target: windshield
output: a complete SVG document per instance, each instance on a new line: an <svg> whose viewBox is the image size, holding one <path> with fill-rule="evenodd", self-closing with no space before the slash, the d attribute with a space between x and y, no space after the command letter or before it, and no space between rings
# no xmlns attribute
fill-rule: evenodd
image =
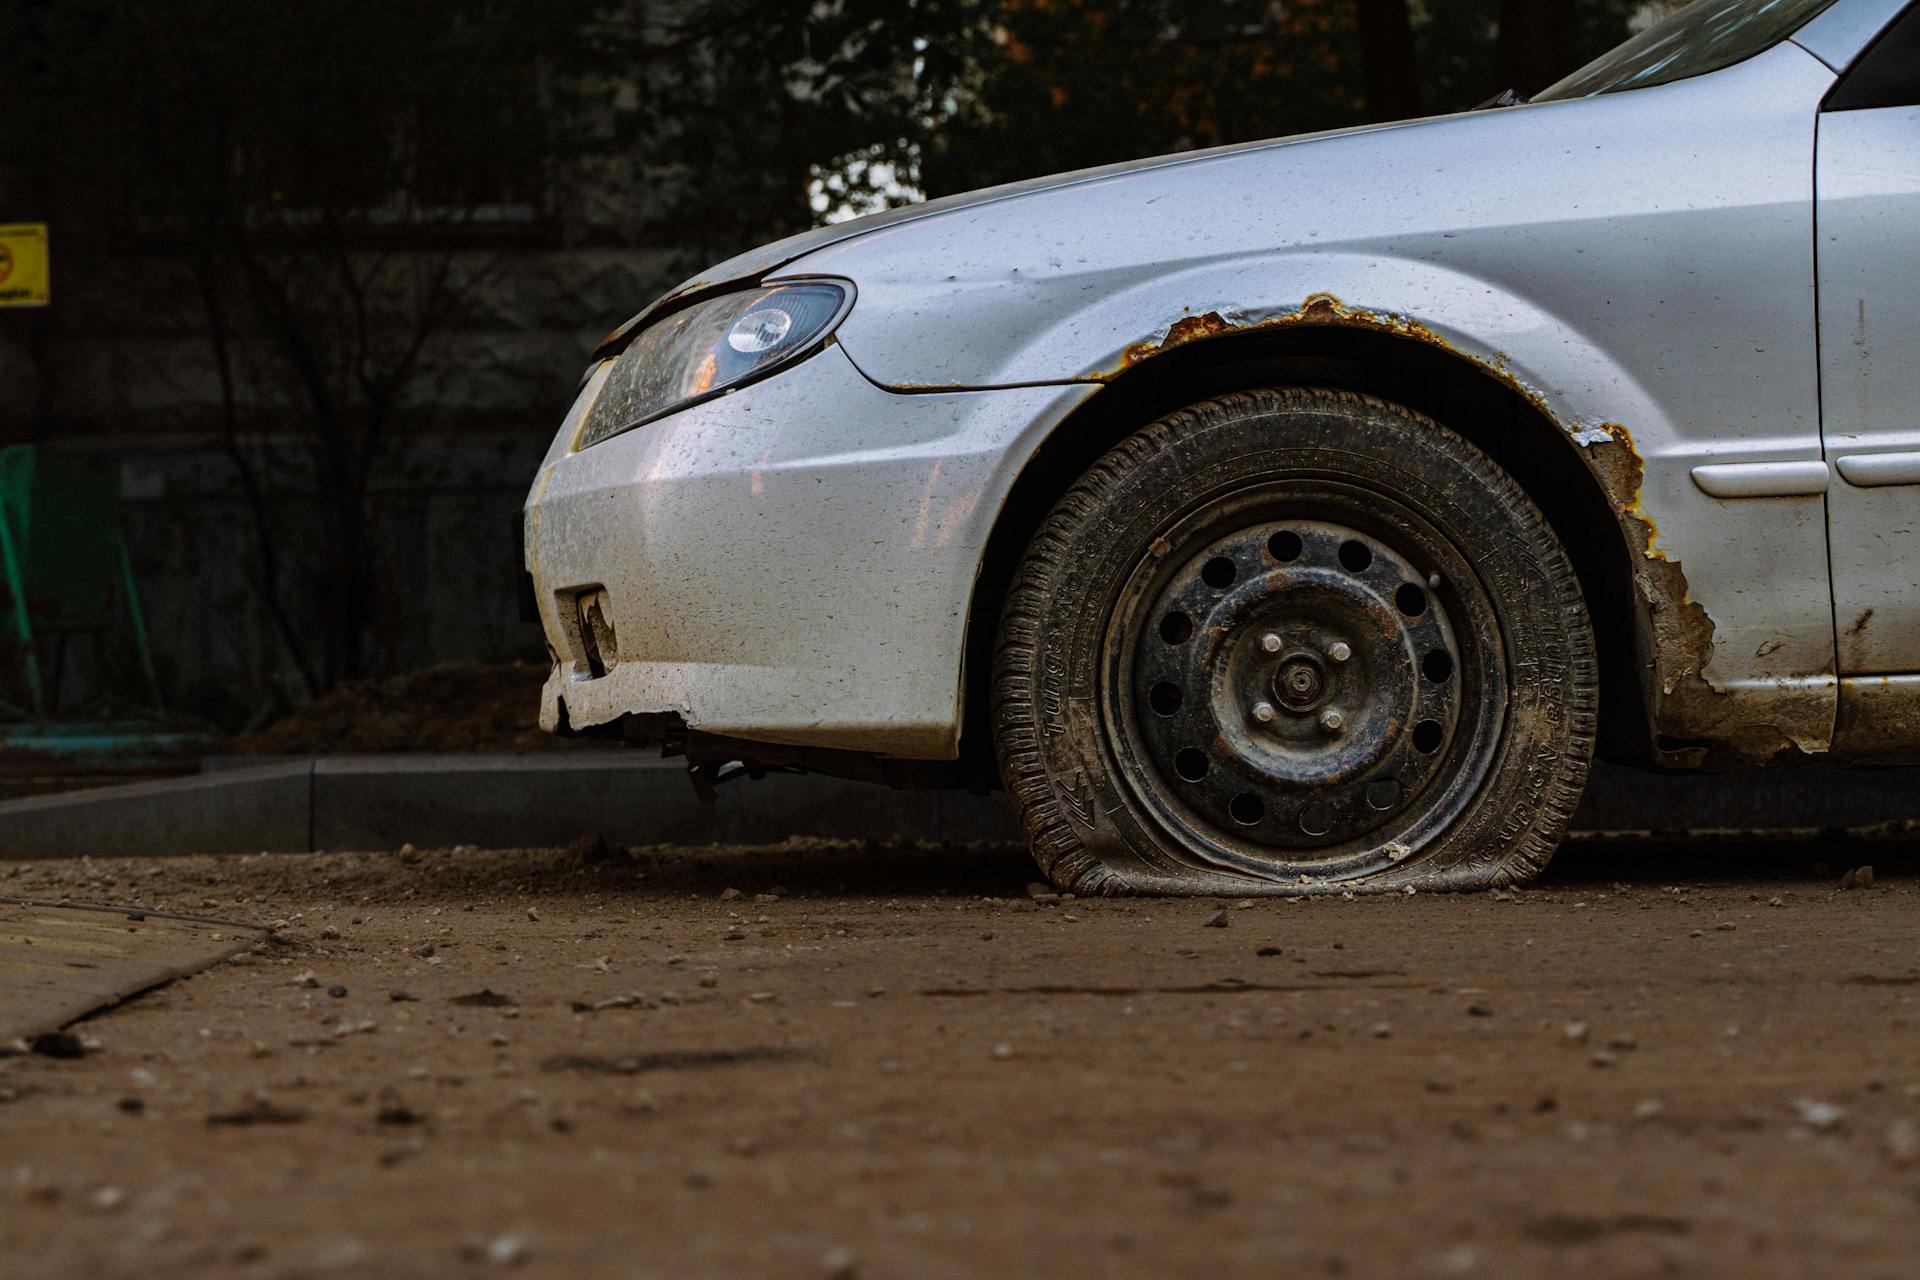
<svg viewBox="0 0 1920 1280"><path fill-rule="evenodd" d="M1834 0L1698 0L1534 96L1533 101L1567 99L1662 84L1715 71L1754 56L1787 37L1828 6Z"/></svg>

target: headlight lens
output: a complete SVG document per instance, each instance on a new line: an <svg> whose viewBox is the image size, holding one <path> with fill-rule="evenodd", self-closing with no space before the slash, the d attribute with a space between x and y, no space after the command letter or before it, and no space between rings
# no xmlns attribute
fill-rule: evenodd
<svg viewBox="0 0 1920 1280"><path fill-rule="evenodd" d="M735 388L806 352L827 335L845 310L851 291L832 282L812 281L757 288L718 297L671 313L640 332L623 352L611 361L603 385L592 400L574 447L581 450L695 401Z"/></svg>

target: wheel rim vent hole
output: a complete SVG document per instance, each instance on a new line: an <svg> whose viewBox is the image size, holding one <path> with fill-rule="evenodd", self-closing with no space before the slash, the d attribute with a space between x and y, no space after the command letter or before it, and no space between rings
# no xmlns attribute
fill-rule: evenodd
<svg viewBox="0 0 1920 1280"><path fill-rule="evenodd" d="M1194 630L1192 621L1185 613L1176 611L1167 614L1162 618L1159 628L1160 634L1164 641L1171 645L1180 645L1190 638Z"/></svg>
<svg viewBox="0 0 1920 1280"><path fill-rule="evenodd" d="M1210 767L1210 762L1206 754L1198 749L1189 747L1178 752L1175 757L1175 768L1182 778L1190 782L1197 782L1205 777Z"/></svg>
<svg viewBox="0 0 1920 1280"><path fill-rule="evenodd" d="M1453 659L1449 653L1441 649L1435 649L1427 653L1422 660L1422 671L1429 682L1436 684L1444 683L1451 677L1454 667Z"/></svg>
<svg viewBox="0 0 1920 1280"><path fill-rule="evenodd" d="M1339 562L1348 570L1355 573L1363 572L1370 567L1373 561L1373 553L1367 545L1357 540L1349 540L1341 544L1338 553Z"/></svg>
<svg viewBox="0 0 1920 1280"><path fill-rule="evenodd" d="M1256 825L1264 818L1265 810L1263 801L1256 795L1249 793L1243 793L1236 796L1229 804L1229 813L1236 822L1246 826Z"/></svg>
<svg viewBox="0 0 1920 1280"><path fill-rule="evenodd" d="M1418 722L1414 727L1412 733L1412 741L1416 749L1424 754L1430 754L1439 748L1444 738L1444 727L1437 721L1429 719Z"/></svg>
<svg viewBox="0 0 1920 1280"><path fill-rule="evenodd" d="M1369 784L1365 791L1366 802L1374 810L1384 812L1392 810L1399 802L1401 794L1401 788L1397 779L1383 779Z"/></svg>
<svg viewBox="0 0 1920 1280"><path fill-rule="evenodd" d="M1268 549L1271 556L1278 562L1287 563L1298 559L1304 549L1303 542L1299 535L1291 531L1284 530L1274 534L1269 540Z"/></svg>
<svg viewBox="0 0 1920 1280"><path fill-rule="evenodd" d="M1149 702L1153 710L1161 716L1173 716L1180 708L1184 699L1180 687L1170 682L1162 682L1154 685L1149 694Z"/></svg>
<svg viewBox="0 0 1920 1280"><path fill-rule="evenodd" d="M1395 602L1400 612L1407 617L1418 617L1427 610L1426 592L1420 587L1412 583L1404 583L1395 591Z"/></svg>
<svg viewBox="0 0 1920 1280"><path fill-rule="evenodd" d="M1237 578L1237 570L1233 561L1223 556L1217 556L1206 562L1201 571L1201 577L1206 584L1216 589L1224 590L1232 585Z"/></svg>

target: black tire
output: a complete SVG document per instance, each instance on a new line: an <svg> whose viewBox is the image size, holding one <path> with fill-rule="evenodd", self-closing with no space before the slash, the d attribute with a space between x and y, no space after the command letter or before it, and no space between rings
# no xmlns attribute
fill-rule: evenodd
<svg viewBox="0 0 1920 1280"><path fill-rule="evenodd" d="M1000 625L994 668L994 729L999 768L1043 873L1073 893L1268 894L1492 887L1528 879L1547 864L1581 795L1592 755L1597 699L1595 642L1577 578L1555 535L1531 499L1481 451L1429 418L1372 397L1325 389L1272 389L1230 394L1171 414L1122 441L1089 469L1045 517L1014 577Z"/></svg>

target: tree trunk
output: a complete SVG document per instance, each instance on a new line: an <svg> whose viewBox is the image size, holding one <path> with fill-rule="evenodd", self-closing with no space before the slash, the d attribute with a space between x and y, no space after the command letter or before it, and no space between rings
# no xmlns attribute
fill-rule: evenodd
<svg viewBox="0 0 1920 1280"><path fill-rule="evenodd" d="M1378 122L1416 117L1422 114L1418 67L1411 26L1408 0L1358 0L1358 24L1365 74L1368 119Z"/></svg>

